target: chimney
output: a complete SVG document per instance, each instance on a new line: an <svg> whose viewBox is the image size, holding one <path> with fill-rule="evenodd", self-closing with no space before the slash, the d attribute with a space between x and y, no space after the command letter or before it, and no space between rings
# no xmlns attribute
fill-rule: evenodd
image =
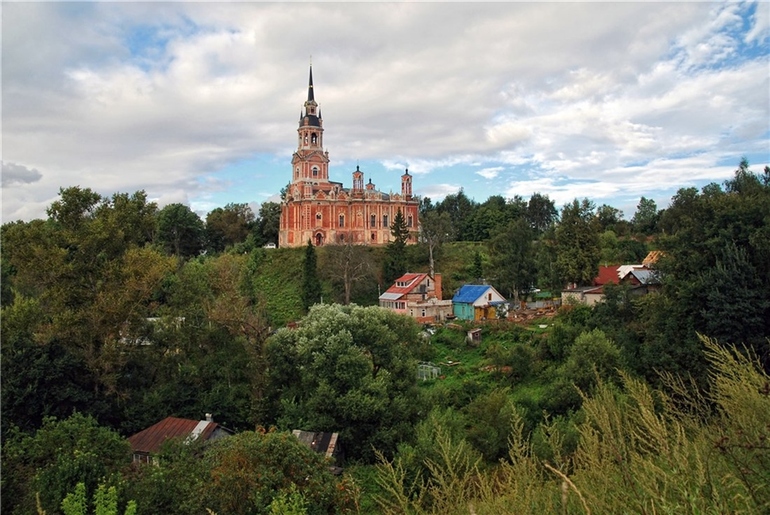
<svg viewBox="0 0 770 515"><path fill-rule="evenodd" d="M441 274L437 273L435 274L434 275L434 283L435 295L437 299L438 300L442 300L442 283Z"/></svg>
<svg viewBox="0 0 770 515"><path fill-rule="evenodd" d="M210 413L206 413L205 416L205 420L208 422L213 422L213 415Z"/></svg>

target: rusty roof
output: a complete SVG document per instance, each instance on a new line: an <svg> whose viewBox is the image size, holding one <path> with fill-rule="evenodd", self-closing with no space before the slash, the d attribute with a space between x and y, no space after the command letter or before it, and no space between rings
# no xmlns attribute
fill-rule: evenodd
<svg viewBox="0 0 770 515"><path fill-rule="evenodd" d="M171 417L167 417L161 421L129 437L128 440L133 452L154 453L159 451L162 445L166 440L176 438L187 438L194 439L201 438L205 441L210 437L219 425L213 421L201 420L201 421Z"/></svg>

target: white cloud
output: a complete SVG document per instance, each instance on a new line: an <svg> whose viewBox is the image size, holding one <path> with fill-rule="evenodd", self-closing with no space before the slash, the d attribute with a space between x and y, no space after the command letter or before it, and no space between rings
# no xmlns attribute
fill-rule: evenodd
<svg viewBox="0 0 770 515"><path fill-rule="evenodd" d="M643 192L660 184L620 180L630 168L671 185L658 170L676 170L680 181L692 176L722 177L721 163L748 154L767 160L770 107L767 55L738 55L746 44L761 45L770 31L767 4L651 3L347 3L11 3L3 5L3 160L41 174L34 182L3 175L3 217L40 217L61 186L89 186L104 194L145 189L151 198L180 201L204 210L250 188L248 202L258 202L287 184L298 116L305 96L309 53L313 53L316 93L325 121L324 140L335 166L361 160L381 163L386 170L413 172L415 191L433 198L463 188L480 200L492 194L488 180L500 179L503 169L526 169L529 176L510 188L526 196L526 188L548 187L560 195L594 191L608 200L627 191ZM255 156L263 156L258 175L226 172ZM331 174L349 178L349 171L336 169Z"/></svg>
<svg viewBox="0 0 770 515"><path fill-rule="evenodd" d="M492 167L490 168L485 168L481 170L476 171L475 173L481 176L486 179L490 180L496 178L504 168L502 167Z"/></svg>

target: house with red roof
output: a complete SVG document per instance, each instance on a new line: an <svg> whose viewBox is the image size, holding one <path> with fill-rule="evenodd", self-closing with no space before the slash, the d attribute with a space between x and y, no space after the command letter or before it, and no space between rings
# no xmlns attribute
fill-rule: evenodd
<svg viewBox="0 0 770 515"><path fill-rule="evenodd" d="M590 286L580 287L572 286L562 291L562 303L573 302L581 302L591 306L604 300L604 287L608 284L623 284L631 286L631 294L642 295L657 289L660 283L657 272L649 267L657 260L658 254L652 261L647 261L653 253L652 251L645 260L646 264L638 264L603 266L599 266L597 275Z"/></svg>
<svg viewBox="0 0 770 515"><path fill-rule="evenodd" d="M379 296L379 306L409 316L421 323L431 323L443 321L452 313L452 300L442 300L441 279L441 274L436 274L432 276L427 273L407 273L397 279L393 285Z"/></svg>
<svg viewBox="0 0 770 515"><path fill-rule="evenodd" d="M134 462L148 463L152 461L152 455L159 452L164 442L171 439L179 439L189 443L196 440L211 441L233 435L234 432L214 422L211 415L207 414L205 420L194 420L172 417L168 417L157 423L133 435L128 438L132 450Z"/></svg>

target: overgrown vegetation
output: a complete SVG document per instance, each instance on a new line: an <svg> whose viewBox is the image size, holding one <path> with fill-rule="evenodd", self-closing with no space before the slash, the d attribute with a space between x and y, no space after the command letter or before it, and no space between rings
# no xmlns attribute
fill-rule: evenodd
<svg viewBox="0 0 770 515"><path fill-rule="evenodd" d="M458 193L435 204L423 198L420 213L439 232L417 244L388 249L350 246L289 249L261 248L276 236L276 205L264 206L256 217L244 205L229 205L202 220L183 205L158 208L141 192L104 198L85 188L64 188L45 219L2 225L2 512L7 513L54 513L107 503L124 512L135 499L138 513L364 513L586 513L762 513L770 510L768 437L770 326L770 169L756 176L744 161L726 184L681 190L665 210L644 197L630 222L612 208L577 199L559 213L547 197L536 193L528 202L495 196L480 204ZM410 320L372 306L388 284L383 275L397 270L441 272L445 299L464 283L487 280L513 297L525 298L533 287L556 288L593 278L598 262L639 261L649 249L664 251L656 267L661 289L640 297L627 286L607 286L601 304L564 306L555 317L533 320L526 326L506 320L484 322L480 344L468 344L465 333L477 324L461 322L424 331ZM207 412L239 435L207 446L170 441L156 467L132 466L126 438L170 415L198 420ZM331 477L322 458L300 445L287 430L336 431L347 454L343 477ZM429 362L440 368L439 377L417 381L417 362Z"/></svg>

